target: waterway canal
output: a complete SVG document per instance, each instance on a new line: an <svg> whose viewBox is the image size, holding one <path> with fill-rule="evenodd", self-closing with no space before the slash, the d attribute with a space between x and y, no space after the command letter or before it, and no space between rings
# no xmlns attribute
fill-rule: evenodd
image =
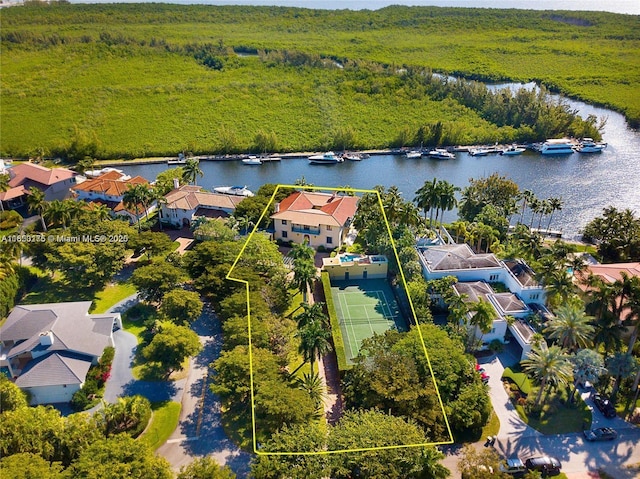
<svg viewBox="0 0 640 479"><path fill-rule="evenodd" d="M538 198L561 197L564 204L562 211L554 213L550 228L563 230L566 239L575 236L586 223L602 213L602 209L610 205L620 208L629 208L640 214L640 132L628 128L622 115L606 109L594 107L581 102L570 101L571 106L584 115L592 114L608 118L603 137L609 146L602 153L589 155L575 153L565 156L547 157L528 151L519 156L509 157L496 155L473 157L466 153L457 153L455 160L437 161L426 158L414 159L391 155L374 156L359 162L349 162L333 165L310 165L306 159L291 159L255 166L244 165L239 161L201 161L200 166L205 175L197 183L208 189L223 185L245 185L254 192L264 183L292 184L303 176L311 184L330 187L345 186L367 189L377 185L398 186L406 199L413 199L415 191L427 180L437 177L462 188L468 184L469 178L479 178L496 172L515 181L522 190L530 188ZM163 164L124 166L125 172L131 175L140 175L150 180L170 166ZM455 220L455 212L450 212L444 221ZM546 226L548 220L544 219L542 225Z"/></svg>

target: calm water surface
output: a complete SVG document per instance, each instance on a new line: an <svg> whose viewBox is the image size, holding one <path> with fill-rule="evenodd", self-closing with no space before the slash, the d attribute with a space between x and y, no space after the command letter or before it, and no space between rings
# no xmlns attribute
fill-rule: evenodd
<svg viewBox="0 0 640 479"><path fill-rule="evenodd" d="M563 210L554 214L551 227L563 230L566 237L573 237L588 222L602 213L602 209L610 205L620 208L629 208L640 214L640 133L628 128L622 115L606 109L598 108L579 102L568 102L583 115L593 114L608 118L603 137L609 146L602 153L590 155L575 154L554 157L544 156L528 151L517 157L498 156L473 157L465 153L457 153L455 160L437 161L426 158L413 159L392 155L373 156L360 162L349 162L333 165L310 165L306 159L293 159L256 166L247 166L238 161L204 161L199 164L205 175L197 183L208 189L223 185L245 185L255 191L264 183L291 184L304 176L308 183L318 186L334 187L348 185L355 188L369 189L376 185L398 186L405 199L412 200L415 192L425 181L437 177L462 188L468 185L469 178L480 178L497 172L515 181L522 190L530 188L538 198L561 197L564 203ZM152 181L159 172L170 167L164 164L123 167L128 174L140 175ZM455 212L450 212L446 220L455 220Z"/></svg>

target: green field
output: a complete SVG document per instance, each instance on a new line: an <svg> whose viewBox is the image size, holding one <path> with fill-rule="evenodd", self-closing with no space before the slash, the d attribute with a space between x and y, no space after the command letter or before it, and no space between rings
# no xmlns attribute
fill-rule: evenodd
<svg viewBox="0 0 640 479"><path fill-rule="evenodd" d="M353 360L358 354L363 340L392 329L403 331L408 329L404 318L403 318L390 287L385 280L352 280L350 281L338 281L332 282L331 292L336 309L344 343L346 359L348 364L353 364Z"/></svg>
<svg viewBox="0 0 640 479"><path fill-rule="evenodd" d="M423 87L423 77L432 70L486 80L540 81L555 90L621 111L637 123L640 119L640 23L637 16L592 12L558 12L420 7L390 7L375 11L322 11L276 7L188 6L156 4L58 5L1 9L0 154L19 156L57 155L81 157L86 153L104 158L164 155L183 150L203 153L259 149L255 136L260 132L275 132L277 151L305 151L340 145L375 148L415 141L415 132L423 125L441 122L448 143L467 143L517 139L528 135L507 125L500 126L486 114L459 102L454 94ZM250 52L251 56L237 56L235 52Z"/></svg>

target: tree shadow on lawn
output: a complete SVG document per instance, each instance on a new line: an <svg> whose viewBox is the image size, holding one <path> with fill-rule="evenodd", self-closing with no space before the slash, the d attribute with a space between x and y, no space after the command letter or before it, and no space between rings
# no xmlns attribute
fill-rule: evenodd
<svg viewBox="0 0 640 479"><path fill-rule="evenodd" d="M185 381L169 381L155 382L138 380L134 380L124 385L123 390L123 396L142 395L152 402L173 401L180 402L179 398L180 394L184 388Z"/></svg>
<svg viewBox="0 0 640 479"><path fill-rule="evenodd" d="M73 284L58 276L53 278L48 274L39 277L35 284L27 294L21 300L21 304L32 304L51 303L69 301L92 301L100 288L78 288L78 284Z"/></svg>

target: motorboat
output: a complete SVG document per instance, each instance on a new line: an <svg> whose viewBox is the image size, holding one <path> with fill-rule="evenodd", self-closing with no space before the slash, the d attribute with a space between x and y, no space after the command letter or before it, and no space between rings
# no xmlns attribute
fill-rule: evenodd
<svg viewBox="0 0 640 479"><path fill-rule="evenodd" d="M549 139L540 146L539 152L544 155L561 155L572 154L574 151L574 147L573 143L569 140L565 139Z"/></svg>
<svg viewBox="0 0 640 479"><path fill-rule="evenodd" d="M254 193L248 190L246 186L223 186L219 187L216 187L212 189L216 193L231 195L237 196L252 197L254 196Z"/></svg>
<svg viewBox="0 0 640 479"><path fill-rule="evenodd" d="M241 160L243 164L250 165L261 165L262 161L259 157L255 156L250 156Z"/></svg>
<svg viewBox="0 0 640 479"><path fill-rule="evenodd" d="M472 156L487 156L489 152L489 150L485 148L474 148L469 151L469 154Z"/></svg>
<svg viewBox="0 0 640 479"><path fill-rule="evenodd" d="M607 147L607 143L601 142L596 142L590 138L583 138L580 142L576 149L579 153L599 153L603 151Z"/></svg>
<svg viewBox="0 0 640 479"><path fill-rule="evenodd" d="M522 154L525 150L525 148L516 146L517 145L513 145L501 150L498 154L503 155L513 156Z"/></svg>
<svg viewBox="0 0 640 479"><path fill-rule="evenodd" d="M167 160L167 164L171 165L178 164L186 164L186 160L187 161L184 155L185 154L179 153L178 158L176 159L171 159Z"/></svg>
<svg viewBox="0 0 640 479"><path fill-rule="evenodd" d="M363 159L362 155L361 155L357 153L344 153L342 157L343 159L351 161L360 161Z"/></svg>
<svg viewBox="0 0 640 479"><path fill-rule="evenodd" d="M406 153L406 157L410 159L422 158L422 153L421 151L413 150L414 151L409 151Z"/></svg>
<svg viewBox="0 0 640 479"><path fill-rule="evenodd" d="M436 149L429 151L428 156L433 159L444 160L455 159L455 154L449 152L445 149L441 148L436 148Z"/></svg>
<svg viewBox="0 0 640 479"><path fill-rule="evenodd" d="M344 161L344 159L333 152L329 151L321 155L314 155L309 157L308 159L311 164L332 164L339 163Z"/></svg>

